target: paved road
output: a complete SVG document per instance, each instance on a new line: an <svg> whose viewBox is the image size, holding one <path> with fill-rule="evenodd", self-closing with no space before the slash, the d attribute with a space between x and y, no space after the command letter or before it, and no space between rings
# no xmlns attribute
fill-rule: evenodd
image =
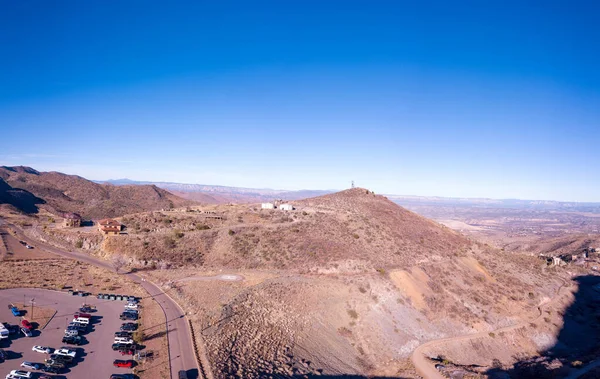
<svg viewBox="0 0 600 379"><path fill-rule="evenodd" d="M119 330L121 323L118 316L123 309L124 302L101 300L90 297L71 296L65 292L61 292L41 289L22 288L18 289L8 289L0 291L0 320L14 325L19 323L20 318L14 317L7 307L8 303L22 303L24 298L29 299L36 298L35 306L51 308L57 311L56 316L41 330L35 331L33 337L29 338L25 337L20 333L0 342L1 347L8 351L12 357L0 365L2 379L11 370L18 369L23 360L40 363L48 356L31 350L33 345L49 346L55 348L63 346L61 342L66 324L72 320L72 316L84 302L97 306L97 312L93 312L92 325L89 332L84 335L88 343L77 348L77 364L69 368L65 376L71 378L105 379L116 373L129 373L131 369L113 368L113 359L124 359L119 353L112 351L111 347L114 337L113 333Z"/></svg>
<svg viewBox="0 0 600 379"><path fill-rule="evenodd" d="M169 345L169 352L172 378L178 378L178 373L181 369L187 371L190 378L195 378L200 375L195 357L189 324L182 309L168 296L157 286L150 282L142 279L139 275L132 273L128 273L123 275L125 275L135 282L139 284L160 304L164 311L168 323L167 332L167 337ZM42 247L49 252L65 257L79 260L98 267L101 267L114 272L114 268L107 262L89 255L77 252L70 252L62 250L41 241L35 241L35 247ZM26 241L30 240L16 226L12 225L13 229L18 231L19 238Z"/></svg>
<svg viewBox="0 0 600 379"><path fill-rule="evenodd" d="M464 341L488 336L490 332L478 332L480 333L469 334L429 341L417 347L413 352L411 356L411 360L417 372L425 378L430 379L446 379L435 367L426 356L425 351L435 345L458 341ZM568 290L569 283L563 280L563 284L558 289L554 298L538 306L538 314L534 319L525 321L509 326L493 330L493 333L498 334L520 328L528 325L532 322L540 321L544 315L545 309L552 305L562 298L564 293L564 289Z"/></svg>

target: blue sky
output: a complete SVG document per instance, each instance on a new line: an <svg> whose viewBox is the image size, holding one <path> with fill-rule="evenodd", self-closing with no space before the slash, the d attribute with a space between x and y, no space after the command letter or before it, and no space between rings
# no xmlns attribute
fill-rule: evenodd
<svg viewBox="0 0 600 379"><path fill-rule="evenodd" d="M600 201L600 49L599 3L595 1L426 1L422 2L384 1L223 2L93 1L31 1L3 2L0 18L0 165L29 165L39 170L55 170L96 179L122 178L284 189L344 189L352 180L379 193L446 196Z"/></svg>

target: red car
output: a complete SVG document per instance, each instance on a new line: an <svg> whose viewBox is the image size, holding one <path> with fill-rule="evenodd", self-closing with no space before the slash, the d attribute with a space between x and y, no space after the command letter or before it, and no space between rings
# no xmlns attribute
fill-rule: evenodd
<svg viewBox="0 0 600 379"><path fill-rule="evenodd" d="M21 323L23 327L30 331L33 330L33 326L28 320L24 319L23 319Z"/></svg>
<svg viewBox="0 0 600 379"><path fill-rule="evenodd" d="M122 350L124 351L120 351L121 355L134 355L134 350Z"/></svg>
<svg viewBox="0 0 600 379"><path fill-rule="evenodd" d="M130 360L116 360L112 363L115 367L128 368L132 368L134 364L134 361Z"/></svg>
<svg viewBox="0 0 600 379"><path fill-rule="evenodd" d="M75 313L74 316L74 318L82 318L91 319L92 316L90 314L84 313Z"/></svg>

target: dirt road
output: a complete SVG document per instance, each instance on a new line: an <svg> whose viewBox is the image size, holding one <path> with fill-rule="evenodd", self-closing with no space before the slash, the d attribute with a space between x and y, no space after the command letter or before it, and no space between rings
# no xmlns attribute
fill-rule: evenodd
<svg viewBox="0 0 600 379"><path fill-rule="evenodd" d="M189 378L195 378L202 377L202 373L198 369L198 365L196 361L189 324L183 311L175 301L174 301L157 286L134 273L127 273L126 276L143 287L157 302L164 311L167 324L167 337L169 348L169 357L171 372L171 378L177 378L179 370L186 370ZM115 272L114 268L107 262L95 257L81 253L64 251L42 241L36 240L35 245L42 248L47 251L65 257L81 261L99 267ZM18 238L25 240L29 240L20 229L13 225L9 225L18 233Z"/></svg>
<svg viewBox="0 0 600 379"><path fill-rule="evenodd" d="M563 293L569 283L566 280L557 290L556 296L550 300L538 306L538 310L539 314L533 319L528 320L509 326L490 331L481 332L477 333L458 336L429 341L417 347L413 352L411 356L411 360L417 372L425 378L430 379L445 379L445 377L438 371L425 354L426 350L435 346L449 342L464 341L477 338L488 337L490 332L497 334L510 331L527 326L532 322L540 321L543 317L544 310L560 300Z"/></svg>

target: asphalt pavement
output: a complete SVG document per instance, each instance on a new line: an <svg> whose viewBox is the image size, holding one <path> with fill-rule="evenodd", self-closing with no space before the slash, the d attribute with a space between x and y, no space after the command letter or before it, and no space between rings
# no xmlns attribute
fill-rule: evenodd
<svg viewBox="0 0 600 379"><path fill-rule="evenodd" d="M180 370L186 371L190 379L194 379L200 376L194 352L191 333L188 321L183 311L175 301L174 301L157 286L147 280L143 280L138 274L132 273L125 273L126 276L143 287L158 303L162 308L165 314L167 325L167 336L169 348L169 354L171 370L171 378L178 378L178 374ZM83 253L66 251L63 250L38 240L32 241L19 230L19 234L19 238L47 251L64 257L74 259L115 272L114 268L108 262ZM15 226L14 229L18 230Z"/></svg>

